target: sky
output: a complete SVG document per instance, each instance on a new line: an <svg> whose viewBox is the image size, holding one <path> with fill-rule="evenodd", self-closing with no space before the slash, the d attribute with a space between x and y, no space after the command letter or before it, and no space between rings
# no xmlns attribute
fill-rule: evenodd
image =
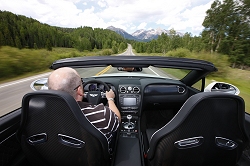
<svg viewBox="0 0 250 166"><path fill-rule="evenodd" d="M173 29L178 32L185 33L187 32L197 36L202 32L203 28L202 23L206 15L206 11L210 9L211 5L214 0L0 0L0 10L5 11L9 11L15 14L33 18L39 21L39 22L48 24L52 26L75 28L82 26L88 26L94 28L106 28L109 26L113 26L117 28L120 28L131 34L137 30L144 29L146 30L159 28L168 30Z"/></svg>

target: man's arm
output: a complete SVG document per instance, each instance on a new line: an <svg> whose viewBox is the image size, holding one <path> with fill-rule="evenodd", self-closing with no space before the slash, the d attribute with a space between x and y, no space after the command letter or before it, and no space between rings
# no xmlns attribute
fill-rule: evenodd
<svg viewBox="0 0 250 166"><path fill-rule="evenodd" d="M115 95L112 89L110 89L109 93L107 90L106 93L106 97L108 101L109 107L117 116L120 122L121 122L121 116L119 111L116 105L115 104L114 100L115 96Z"/></svg>

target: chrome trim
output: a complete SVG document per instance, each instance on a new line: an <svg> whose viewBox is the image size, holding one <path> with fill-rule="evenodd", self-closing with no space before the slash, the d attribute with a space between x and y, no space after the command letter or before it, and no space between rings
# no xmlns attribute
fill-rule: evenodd
<svg viewBox="0 0 250 166"><path fill-rule="evenodd" d="M90 94L91 97L97 97L99 95L97 94Z"/></svg>
<svg viewBox="0 0 250 166"><path fill-rule="evenodd" d="M106 98L106 93L105 92L101 92L101 96L102 98ZM87 98L88 92L84 92L83 97L83 98ZM91 97L92 97L92 96L91 95Z"/></svg>
<svg viewBox="0 0 250 166"><path fill-rule="evenodd" d="M182 149L191 148L199 146L203 143L204 139L202 136L197 136L199 137L194 137L181 140L177 141L174 143L175 147L179 148L177 149Z"/></svg>
<svg viewBox="0 0 250 166"><path fill-rule="evenodd" d="M126 89L127 91L126 87L122 86L119 88L121 94L122 93L126 93ZM124 90L120 90L123 88L124 88Z"/></svg>
<svg viewBox="0 0 250 166"><path fill-rule="evenodd" d="M140 88L136 86L134 87L133 88L133 92L135 93L139 93L140 92ZM138 89L138 91L135 91L135 89Z"/></svg>
<svg viewBox="0 0 250 166"><path fill-rule="evenodd" d="M48 140L47 135L46 133L39 133L41 134L36 134L31 136L27 138L27 142L32 145L36 145L39 144L44 143Z"/></svg>
<svg viewBox="0 0 250 166"><path fill-rule="evenodd" d="M231 150L237 148L238 144L235 142L229 139L221 137L215 137L215 144L219 147L229 150Z"/></svg>
<svg viewBox="0 0 250 166"><path fill-rule="evenodd" d="M132 122L125 122L124 124L123 122L123 127L128 130L130 129L134 129L135 128L135 124Z"/></svg>
<svg viewBox="0 0 250 166"><path fill-rule="evenodd" d="M185 92L185 88L180 86L177 86L178 90L178 93L181 93L181 94ZM183 89L182 93L180 90L180 89Z"/></svg>
<svg viewBox="0 0 250 166"><path fill-rule="evenodd" d="M85 144L85 142L81 140L77 139L73 137L61 134L58 134L58 138L59 142L67 146L69 146L75 148L83 148Z"/></svg>

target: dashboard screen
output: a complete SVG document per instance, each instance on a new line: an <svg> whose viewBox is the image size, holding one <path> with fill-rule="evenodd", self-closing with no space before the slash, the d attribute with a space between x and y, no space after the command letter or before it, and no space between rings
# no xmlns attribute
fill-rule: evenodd
<svg viewBox="0 0 250 166"><path fill-rule="evenodd" d="M123 105L126 106L131 106L136 105L136 98L124 98Z"/></svg>

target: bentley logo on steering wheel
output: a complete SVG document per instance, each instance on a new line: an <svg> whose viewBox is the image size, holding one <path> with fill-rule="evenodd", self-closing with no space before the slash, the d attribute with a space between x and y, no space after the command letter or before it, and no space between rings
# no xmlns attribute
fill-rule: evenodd
<svg viewBox="0 0 250 166"><path fill-rule="evenodd" d="M95 97L99 95L97 94L90 94L91 97Z"/></svg>

